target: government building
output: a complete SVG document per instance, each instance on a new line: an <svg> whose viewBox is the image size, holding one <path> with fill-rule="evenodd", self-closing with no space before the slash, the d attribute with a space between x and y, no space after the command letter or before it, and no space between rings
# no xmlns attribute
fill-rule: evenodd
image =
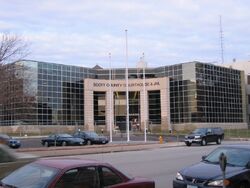
<svg viewBox="0 0 250 188"><path fill-rule="evenodd" d="M247 104L245 80L245 76L243 71L207 63L195 62L190 62L153 68L145 68L145 75L143 69L133 68L128 68L128 79L126 79L126 68L105 69L97 65L92 68L51 63L26 60L4 65L4 72L1 76L0 113L0 126L20 126L24 125L41 126L74 126L81 127L86 130L95 130L99 128L109 131L110 124L113 129L126 130L127 111L129 108L129 122L130 130L144 130L145 126L150 130L158 130L162 131L191 129L196 127L217 126L225 128L247 128ZM129 106L126 105L129 100Z"/></svg>

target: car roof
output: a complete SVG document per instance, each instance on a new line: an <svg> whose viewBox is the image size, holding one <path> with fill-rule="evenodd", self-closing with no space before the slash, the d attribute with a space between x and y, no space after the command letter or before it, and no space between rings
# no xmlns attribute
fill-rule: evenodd
<svg viewBox="0 0 250 188"><path fill-rule="evenodd" d="M40 159L34 162L34 163L51 167L59 169L71 168L72 167L87 166L91 165L95 166L99 165L110 166L112 166L107 163L104 163L99 161L88 159L82 159L74 157L75 158L66 157L68 158L46 158Z"/></svg>

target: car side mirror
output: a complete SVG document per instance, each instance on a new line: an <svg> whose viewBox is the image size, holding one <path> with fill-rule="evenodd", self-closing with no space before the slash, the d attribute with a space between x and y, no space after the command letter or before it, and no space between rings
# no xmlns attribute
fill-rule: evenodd
<svg viewBox="0 0 250 188"><path fill-rule="evenodd" d="M205 154L203 157L202 155L202 160L204 161L207 156Z"/></svg>
<svg viewBox="0 0 250 188"><path fill-rule="evenodd" d="M248 161L246 165L246 168L249 169L250 169L250 161Z"/></svg>

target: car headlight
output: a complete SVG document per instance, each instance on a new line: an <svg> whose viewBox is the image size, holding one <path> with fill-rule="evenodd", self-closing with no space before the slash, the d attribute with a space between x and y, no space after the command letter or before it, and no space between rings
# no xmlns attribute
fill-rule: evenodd
<svg viewBox="0 0 250 188"><path fill-rule="evenodd" d="M216 186L220 187L223 186L223 180L213 180L215 181L210 181L208 184L208 186ZM227 180L224 180L225 186L229 185L230 181L229 183L229 180L225 179Z"/></svg>
<svg viewBox="0 0 250 188"><path fill-rule="evenodd" d="M199 138L201 137L197 135L196 137L195 135L195 138Z"/></svg>
<svg viewBox="0 0 250 188"><path fill-rule="evenodd" d="M178 172L177 171L176 178L178 180L183 181L184 179L182 175Z"/></svg>

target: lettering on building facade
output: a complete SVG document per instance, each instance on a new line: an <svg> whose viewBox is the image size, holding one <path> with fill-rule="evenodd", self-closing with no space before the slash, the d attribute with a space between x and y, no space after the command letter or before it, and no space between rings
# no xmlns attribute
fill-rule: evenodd
<svg viewBox="0 0 250 188"><path fill-rule="evenodd" d="M112 84L108 83L94 82L93 83L93 87L109 87L111 86L113 88L119 88L126 87L126 83L110 83ZM154 81L156 82L146 82L145 84L146 88L148 86L160 86L160 82L158 81ZM143 87L143 83L139 82L140 83L130 83L129 82L128 87Z"/></svg>

